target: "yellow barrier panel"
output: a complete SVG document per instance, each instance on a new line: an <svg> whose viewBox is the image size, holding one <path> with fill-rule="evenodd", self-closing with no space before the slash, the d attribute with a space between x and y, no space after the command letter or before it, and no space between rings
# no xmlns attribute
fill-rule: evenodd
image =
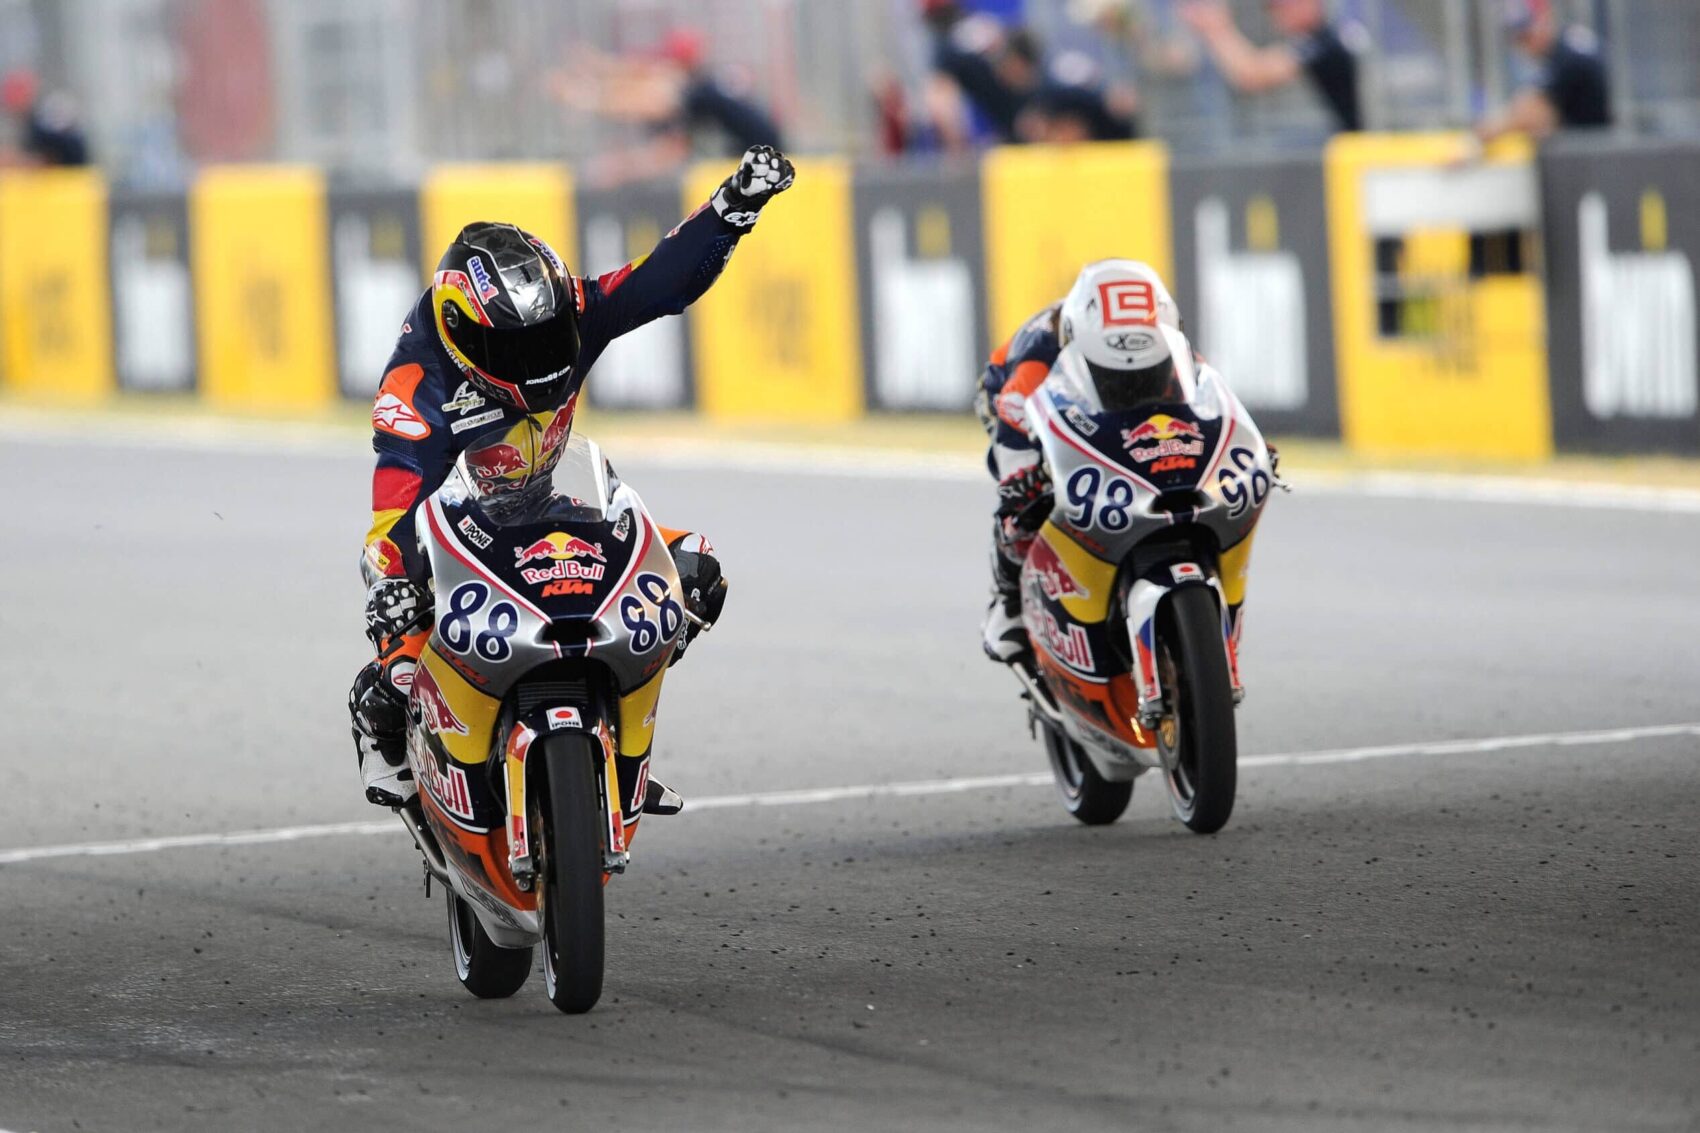
<svg viewBox="0 0 1700 1133"><path fill-rule="evenodd" d="M856 273L852 234L850 165L839 158L798 161L796 186L772 202L753 231L743 237L724 274L692 310L692 334L700 408L711 416L803 421L847 420L859 416L863 408L863 383L855 288ZM684 205L691 210L709 198L730 170L728 162L697 167L687 179Z"/></svg>
<svg viewBox="0 0 1700 1133"><path fill-rule="evenodd" d="M107 240L106 185L98 173L87 170L16 170L0 175L0 326L4 326L3 377L8 388L36 395L81 402L96 400L114 388Z"/></svg>
<svg viewBox="0 0 1700 1133"><path fill-rule="evenodd" d="M563 166L544 164L470 164L439 167L430 173L421 189L422 253L427 279L434 271L442 253L466 224L479 221L513 223L548 242L573 272L579 270L571 177Z"/></svg>
<svg viewBox="0 0 1700 1133"><path fill-rule="evenodd" d="M1145 261L1169 279L1172 260L1167 150L1156 142L998 148L986 153L981 167L990 335L1000 343L1036 311L1066 293L1084 263L1121 256Z"/></svg>
<svg viewBox="0 0 1700 1133"><path fill-rule="evenodd" d="M1470 234L1533 228L1537 223L1531 149L1525 143L1498 146L1484 165L1456 166L1463 142L1457 135L1343 135L1333 140L1325 156L1337 359L1343 438L1354 449L1375 454L1417 453L1541 460L1552 451L1542 292L1539 277L1529 273L1470 276Z"/></svg>
<svg viewBox="0 0 1700 1133"><path fill-rule="evenodd" d="M336 396L324 179L319 171L302 167L229 167L210 168L197 179L190 196L191 248L199 344L199 387L206 400L216 406L241 409L310 410L331 404Z"/></svg>

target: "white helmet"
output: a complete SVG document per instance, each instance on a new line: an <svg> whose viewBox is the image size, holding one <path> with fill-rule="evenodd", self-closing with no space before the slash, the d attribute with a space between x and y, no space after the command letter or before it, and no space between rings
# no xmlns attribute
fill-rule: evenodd
<svg viewBox="0 0 1700 1133"><path fill-rule="evenodd" d="M1090 372L1108 409L1116 402L1146 399L1145 385L1167 386L1173 371L1174 354L1166 328L1175 332L1176 340L1182 342L1179 310L1160 276L1147 264L1120 258L1089 263L1082 269L1062 306L1058 338L1063 346L1074 344Z"/></svg>

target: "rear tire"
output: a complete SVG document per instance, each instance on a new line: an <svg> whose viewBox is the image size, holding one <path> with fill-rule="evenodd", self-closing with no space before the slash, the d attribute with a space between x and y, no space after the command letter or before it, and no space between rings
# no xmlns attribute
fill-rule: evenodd
<svg viewBox="0 0 1700 1133"><path fill-rule="evenodd" d="M1234 807L1237 775L1237 740L1233 697L1219 610L1212 590L1192 585L1175 591L1166 600L1158 625L1158 666L1169 710L1158 727L1158 745L1166 763L1165 777L1176 816L1192 831L1207 835L1224 827Z"/></svg>
<svg viewBox="0 0 1700 1133"><path fill-rule="evenodd" d="M545 742L542 789L532 792L545 809L532 813L540 855L539 915L542 926L546 991L551 1002L564 1013L585 1013L596 1005L602 990L604 971L604 889L605 819L596 776L602 753L587 737L553 736Z"/></svg>
<svg viewBox="0 0 1700 1133"><path fill-rule="evenodd" d="M1046 724L1043 728L1044 742L1059 792L1066 809L1083 824L1098 825L1113 823L1123 814L1129 804L1134 786L1132 781L1116 782L1103 779L1078 743L1053 726Z"/></svg>
<svg viewBox="0 0 1700 1133"><path fill-rule="evenodd" d="M447 894L451 950L458 978L465 988L477 997L487 999L511 997L527 981L533 966L533 949L529 947L514 949L499 946L489 937L478 920L471 905L451 890Z"/></svg>

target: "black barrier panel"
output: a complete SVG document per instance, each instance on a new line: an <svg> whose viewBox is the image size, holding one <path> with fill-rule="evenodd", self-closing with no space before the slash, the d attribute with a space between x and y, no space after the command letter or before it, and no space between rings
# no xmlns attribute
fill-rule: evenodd
<svg viewBox="0 0 1700 1133"><path fill-rule="evenodd" d="M658 410L683 409L695 404L688 320L666 316L614 341L596 363L585 394L595 407ZM580 189L576 196L580 264L574 267L590 277L606 274L647 253L681 220L681 185L675 180L633 184L616 189Z"/></svg>
<svg viewBox="0 0 1700 1133"><path fill-rule="evenodd" d="M418 300L423 287L420 213L416 191L409 188L358 190L331 189L327 201L338 381L342 394L355 400L370 400L375 395L402 327Z"/></svg>
<svg viewBox="0 0 1700 1133"><path fill-rule="evenodd" d="M1700 142L1636 142L1578 138L1554 140L1540 156L1547 278L1548 363L1555 444L1568 449L1635 452L1657 450L1692 453L1700 449L1700 384L1697 374L1695 263L1700 259Z"/></svg>
<svg viewBox="0 0 1700 1133"><path fill-rule="evenodd" d="M1340 432L1334 349L1323 166L1319 155L1258 159L1179 160L1170 168L1174 261L1173 291L1191 338L1269 433L1338 437Z"/></svg>
<svg viewBox="0 0 1700 1133"><path fill-rule="evenodd" d="M928 166L858 168L853 180L853 206L867 404L873 409L966 411L985 360L986 324L985 266L978 171L971 167Z"/></svg>
<svg viewBox="0 0 1700 1133"><path fill-rule="evenodd" d="M190 268L189 227L186 196L176 192L142 192L118 189L109 196L109 247L115 372L121 389L183 392L195 387L196 355L194 300Z"/></svg>

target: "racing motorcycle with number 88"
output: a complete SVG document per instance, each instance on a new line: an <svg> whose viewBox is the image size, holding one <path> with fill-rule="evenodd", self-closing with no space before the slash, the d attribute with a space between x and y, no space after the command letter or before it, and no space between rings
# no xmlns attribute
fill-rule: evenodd
<svg viewBox="0 0 1700 1133"><path fill-rule="evenodd" d="M1254 528L1277 479L1270 447L1219 373L1197 360L1180 330L1157 324L1150 332L1164 335L1175 366L1152 389L1106 403L1079 348L1067 345L1025 406L1027 429L1038 441L1051 484L1050 509L1025 556L1020 579L1021 616L1032 645L1031 657L1013 665L1068 810L1088 825L1113 822L1127 807L1136 777L1153 768L1163 774L1175 815L1195 833L1213 833L1227 822L1234 804L1238 761L1234 709L1245 693L1238 672L1240 613Z"/></svg>
<svg viewBox="0 0 1700 1133"><path fill-rule="evenodd" d="M565 1013L587 1012L601 996L604 968L604 886L624 869L648 786L648 759L663 679L700 621L687 608L668 543L634 490L619 481L593 441L529 418L469 444L442 488L422 504L418 527L421 551L430 563L437 618L411 678L407 757L421 790L399 812L424 856L426 875L448 888L449 933L456 974L468 991L486 999L513 995L531 974L534 946L543 945L546 994Z"/></svg>

